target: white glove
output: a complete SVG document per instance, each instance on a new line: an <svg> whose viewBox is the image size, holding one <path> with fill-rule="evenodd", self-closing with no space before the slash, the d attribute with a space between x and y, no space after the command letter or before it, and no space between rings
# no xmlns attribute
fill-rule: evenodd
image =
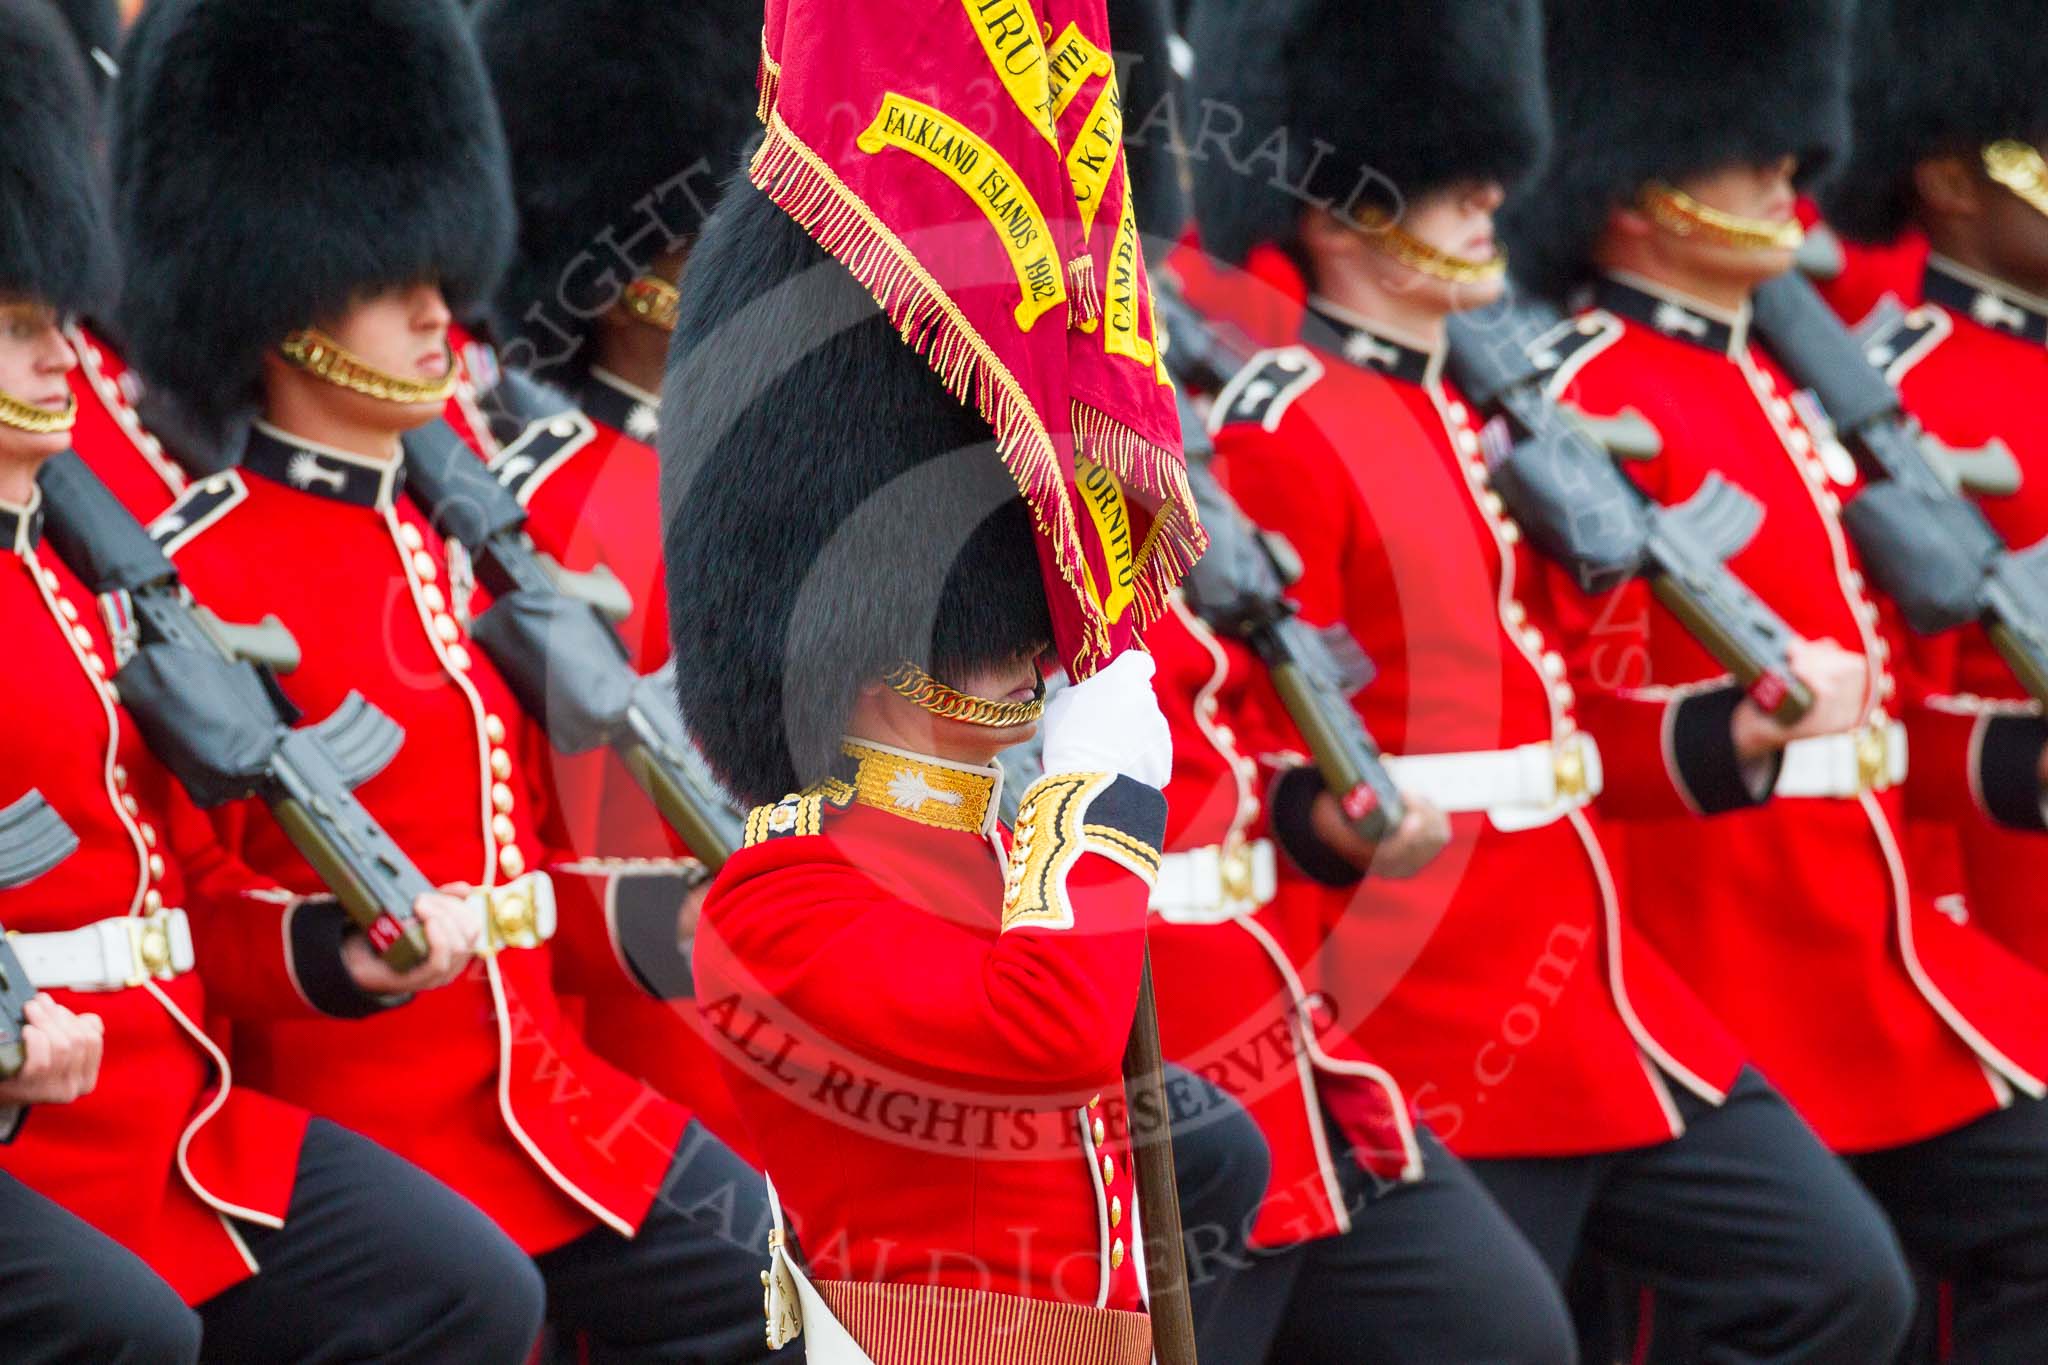
<svg viewBox="0 0 2048 1365"><path fill-rule="evenodd" d="M1128 649L1091 678L1058 691L1048 704L1043 724L1043 765L1045 773L1113 772L1155 788L1165 788L1172 771L1172 740L1152 686L1156 663L1148 653Z"/></svg>

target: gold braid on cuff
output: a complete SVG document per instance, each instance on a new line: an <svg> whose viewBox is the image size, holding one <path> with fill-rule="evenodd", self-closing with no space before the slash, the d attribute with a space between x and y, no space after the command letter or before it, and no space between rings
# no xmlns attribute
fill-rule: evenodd
<svg viewBox="0 0 2048 1365"><path fill-rule="evenodd" d="M307 328L291 333L280 346L280 352L291 364L335 386L379 400L408 405L445 402L456 390L458 379L452 348L448 348L449 362L446 374L441 379L429 381L412 380L389 374L356 357L319 329Z"/></svg>
<svg viewBox="0 0 2048 1365"><path fill-rule="evenodd" d="M28 403L0 390L0 425L35 435L57 434L70 431L75 424L78 408L76 394L67 394L66 406L60 410L52 410Z"/></svg>
<svg viewBox="0 0 2048 1365"><path fill-rule="evenodd" d="M1698 237L1712 243L1742 251L1794 250L1804 241L1805 230L1796 219L1772 220L1747 217L1712 208L1673 186L1662 182L1651 182L1639 194L1639 207L1656 225L1680 237Z"/></svg>
<svg viewBox="0 0 2048 1365"><path fill-rule="evenodd" d="M1425 276L1456 284L1487 283L1500 278L1506 273L1507 259L1505 252L1497 252L1490 258L1478 260L1458 256L1431 245L1403 229L1383 212L1373 210L1358 214L1356 223L1380 249L1402 264Z"/></svg>
<svg viewBox="0 0 2048 1365"><path fill-rule="evenodd" d="M672 333L676 327L679 313L680 293L677 286L657 276L643 274L632 281L624 290L621 301L633 317L662 331Z"/></svg>
<svg viewBox="0 0 2048 1365"><path fill-rule="evenodd" d="M2048 163L2037 148L2022 141L2006 139L1994 142L1983 148L1981 155L1987 173L1992 180L2011 191L2039 213L2048 216Z"/></svg>
<svg viewBox="0 0 2048 1365"><path fill-rule="evenodd" d="M990 728L1007 728L1037 721L1042 717L1046 704L1044 680L1040 676L1036 695L1028 702L1000 702L964 694L939 681L913 663L906 661L899 664L884 680L891 689L925 710L942 718Z"/></svg>

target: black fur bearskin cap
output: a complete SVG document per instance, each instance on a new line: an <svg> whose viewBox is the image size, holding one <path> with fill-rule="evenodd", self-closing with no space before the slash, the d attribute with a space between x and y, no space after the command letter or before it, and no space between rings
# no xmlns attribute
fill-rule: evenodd
<svg viewBox="0 0 2048 1365"><path fill-rule="evenodd" d="M945 680L1051 642L1051 630L1030 515L997 455L989 425L950 395L860 285L757 188L736 180L696 246L665 383L660 435L669 602L679 701L708 764L735 795L760 804L827 776L860 689L908 659Z"/></svg>

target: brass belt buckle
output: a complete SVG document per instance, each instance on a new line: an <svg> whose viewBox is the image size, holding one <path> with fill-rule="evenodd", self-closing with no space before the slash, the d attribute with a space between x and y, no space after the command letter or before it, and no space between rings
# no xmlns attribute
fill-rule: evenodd
<svg viewBox="0 0 2048 1365"><path fill-rule="evenodd" d="M511 883L490 889L486 894L486 916L489 940L493 949L504 947L530 949L540 946L539 926L532 885L529 879L521 878Z"/></svg>
<svg viewBox="0 0 2048 1365"><path fill-rule="evenodd" d="M1855 743L1859 794L1886 790L1890 785L1889 732L1883 725L1870 725L1857 732Z"/></svg>
<svg viewBox="0 0 2048 1365"><path fill-rule="evenodd" d="M125 984L130 987L140 986L149 978L168 979L173 975L173 958L169 927L169 910L159 910L147 916L129 917L125 922L131 954L131 972Z"/></svg>
<svg viewBox="0 0 2048 1365"><path fill-rule="evenodd" d="M1250 906L1254 900L1256 889L1255 867L1251 844L1235 841L1219 851L1219 876L1221 893L1226 904L1234 906Z"/></svg>
<svg viewBox="0 0 2048 1365"><path fill-rule="evenodd" d="M1588 776L1584 756L1578 744L1568 739L1555 746L1553 753L1555 792L1557 799L1564 802L1575 802L1586 796L1588 791Z"/></svg>

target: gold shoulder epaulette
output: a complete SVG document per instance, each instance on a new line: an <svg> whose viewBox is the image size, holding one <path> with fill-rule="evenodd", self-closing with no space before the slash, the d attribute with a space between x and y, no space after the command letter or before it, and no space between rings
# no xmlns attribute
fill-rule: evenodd
<svg viewBox="0 0 2048 1365"><path fill-rule="evenodd" d="M775 802L754 807L746 818L743 846L748 847L773 839L821 833L826 814L844 809L853 799L853 788L838 778L829 778L803 791L787 795Z"/></svg>
<svg viewBox="0 0 2048 1365"><path fill-rule="evenodd" d="M247 488L238 472L229 470L196 481L168 508L150 523L147 532L167 556L173 556L203 530L216 523L229 511L248 497Z"/></svg>

